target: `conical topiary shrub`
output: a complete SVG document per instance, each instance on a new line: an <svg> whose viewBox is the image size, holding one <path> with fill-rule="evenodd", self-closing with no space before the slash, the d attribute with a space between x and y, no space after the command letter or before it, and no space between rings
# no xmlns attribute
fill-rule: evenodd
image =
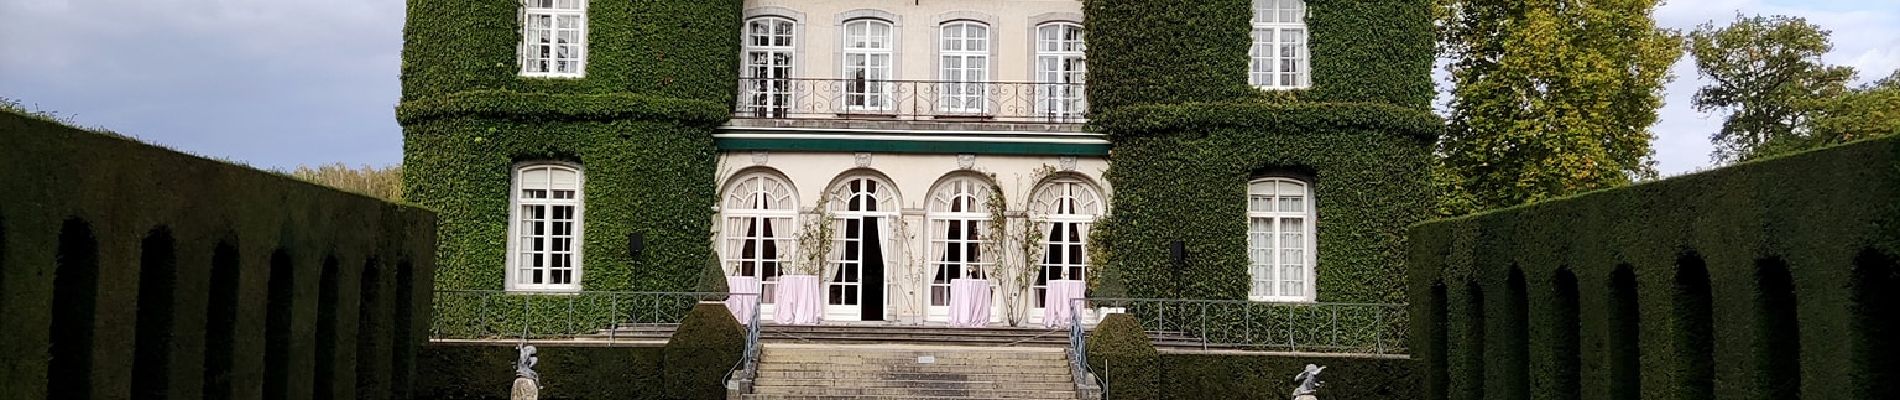
<svg viewBox="0 0 1900 400"><path fill-rule="evenodd" d="M725 395L722 379L741 357L745 346L745 331L722 303L703 302L696 305L683 320L663 350L663 371L667 398L678 400L710 400L723 399Z"/></svg>
<svg viewBox="0 0 1900 400"><path fill-rule="evenodd" d="M1103 379L1107 400L1143 400L1160 398L1159 353L1133 315L1123 313L1110 315L1091 332L1087 340L1087 360L1092 371Z"/></svg>

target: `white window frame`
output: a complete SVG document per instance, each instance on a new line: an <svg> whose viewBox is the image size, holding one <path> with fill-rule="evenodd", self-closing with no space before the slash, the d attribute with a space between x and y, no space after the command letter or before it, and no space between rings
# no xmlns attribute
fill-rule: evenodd
<svg viewBox="0 0 1900 400"><path fill-rule="evenodd" d="M1253 0L1249 80L1250 85L1266 90L1302 89L1311 87L1310 30L1306 24L1307 8L1304 0ZM1293 71L1287 71L1289 65Z"/></svg>
<svg viewBox="0 0 1900 400"><path fill-rule="evenodd" d="M1317 243L1316 232L1317 210L1312 183L1303 180L1281 177L1266 177L1250 180L1247 190L1247 202L1249 299L1255 301L1292 302L1312 302L1316 300L1316 282ZM1293 259L1286 258L1286 247L1281 246L1289 232L1284 232L1288 221L1300 221L1300 255ZM1290 281L1280 274L1288 267L1303 267L1300 293L1288 294L1282 292L1285 283ZM1301 208L1290 211L1283 208L1288 199L1296 199ZM1299 192L1290 194L1280 191L1289 184L1298 188ZM1256 207L1258 197L1263 197L1269 208L1264 210ZM1265 222L1269 230L1259 231L1256 222ZM1257 189L1263 184L1273 188L1271 192L1263 192ZM1270 291L1260 290L1263 283Z"/></svg>
<svg viewBox="0 0 1900 400"><path fill-rule="evenodd" d="M775 15L752 17L746 21L742 76L747 79L743 86L742 103L748 111L769 113L773 116L782 116L790 108L792 83L798 41L796 20ZM763 37L755 27L759 24L765 24Z"/></svg>
<svg viewBox="0 0 1900 400"><path fill-rule="evenodd" d="M518 51L518 69L521 77L580 78L585 76L588 44L588 20L587 16L588 0L522 0L520 11L521 42ZM559 35L568 32L573 32L578 39L574 45L575 53L571 60L575 63L573 72L559 72L558 62L565 60L559 56ZM541 36L544 32L557 40L544 45L555 48L549 50L549 58L530 57L538 54L542 45L533 39ZM573 17L577 22L574 28L562 28L558 26L563 17ZM532 23L539 17L544 17L554 25L540 30ZM540 60L548 62L546 70L535 68ZM573 7L561 8L563 2L573 2Z"/></svg>
<svg viewBox="0 0 1900 400"><path fill-rule="evenodd" d="M518 292L577 292L581 290L584 271L583 252L585 225L585 176L583 170L575 165L560 163L535 163L516 166L513 170L509 194L510 205L506 270L506 290ZM547 240L568 239L570 248L564 252L571 257L569 264L565 269L571 269L570 281L564 284L546 283L553 279L552 273L544 274L544 284L522 283L524 269L535 267L521 265L526 252L524 237L525 231L523 209L530 206L551 208L545 214L548 218L544 223L554 223L552 207L573 206L572 230L566 238L551 233L537 238ZM574 177L573 195L569 198L559 198L551 192L568 189L551 185L540 188L524 187L524 174L538 170L561 171L572 173ZM525 190L547 190L551 194L545 198L533 198L524 195ZM564 251L550 248L538 256L558 255ZM555 269L548 260L540 269L551 271Z"/></svg>
<svg viewBox="0 0 1900 400"><path fill-rule="evenodd" d="M866 111L883 112L895 109L895 102L891 92L891 82L895 77L895 41L897 36L896 25L890 21L873 18L861 18L845 22L841 28L843 39L843 56L840 66L843 91L843 109L849 111ZM864 27L863 35L853 34L852 29L859 26ZM853 58L863 58L863 66L853 66ZM864 72L862 86L853 86L861 84L855 72ZM881 38L875 31L880 28L884 29Z"/></svg>
<svg viewBox="0 0 1900 400"><path fill-rule="evenodd" d="M797 193L788 180L770 173L749 173L734 179L721 198L721 213L725 224L722 230L721 253L727 276L748 276L758 279L760 285L761 305L775 305L776 278L792 274L790 270L797 244L795 238L799 229ZM746 230L754 222L771 223L771 236L765 236L762 232L756 237ZM754 257L744 258L743 249L748 240L759 249ZM777 251L774 258L763 258L763 247L770 241ZM763 263L777 263L777 275L766 276ZM742 265L748 261L758 264L752 275L745 275ZM766 204L764 208L756 206L754 200L763 200ZM757 196L768 196L762 199Z"/></svg>
<svg viewBox="0 0 1900 400"><path fill-rule="evenodd" d="M1082 25L1072 22L1048 22L1035 27L1035 77L1038 84L1036 107L1037 114L1054 118L1071 118L1080 116L1087 111L1086 92L1086 41Z"/></svg>
<svg viewBox="0 0 1900 400"><path fill-rule="evenodd" d="M939 29L939 78L942 82L938 107L939 111L952 114L969 114L978 115L987 113L990 107L987 96L990 71L991 51L994 47L992 29L986 24L976 21L958 20L944 23ZM980 38L967 35L972 28L980 31Z"/></svg>

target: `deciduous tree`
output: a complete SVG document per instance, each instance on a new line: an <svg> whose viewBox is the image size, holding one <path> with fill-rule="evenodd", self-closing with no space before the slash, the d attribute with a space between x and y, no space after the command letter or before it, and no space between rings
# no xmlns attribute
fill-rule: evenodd
<svg viewBox="0 0 1900 400"><path fill-rule="evenodd" d="M1845 93L1854 75L1852 68L1826 65L1820 57L1832 49L1828 32L1802 18L1786 16L1738 16L1732 23L1719 27L1711 23L1701 25L1689 35L1689 50L1701 75L1711 81L1694 95L1693 102L1698 111L1724 113L1722 129L1710 137L1717 147L1713 155L1719 161L1742 161L1809 147L1819 142L1809 132L1811 121L1827 107L1850 107L1844 104L1830 104L1832 99Z"/></svg>
<svg viewBox="0 0 1900 400"><path fill-rule="evenodd" d="M1502 207L1619 185L1655 175L1649 127L1657 120L1662 85L1668 80L1668 68L1681 56L1681 38L1673 31L1657 27L1651 14L1659 0L1440 0L1438 11L1444 53L1452 60L1449 70L1453 82L1448 131L1440 143L1445 175L1438 180L1458 186L1445 192L1456 193L1472 208Z"/></svg>

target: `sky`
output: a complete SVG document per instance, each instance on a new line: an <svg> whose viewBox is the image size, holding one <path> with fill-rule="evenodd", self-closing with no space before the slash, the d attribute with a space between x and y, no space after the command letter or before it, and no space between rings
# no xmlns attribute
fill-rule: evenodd
<svg viewBox="0 0 1900 400"><path fill-rule="evenodd" d="M394 0L0 0L0 50L0 97L15 99L30 108L57 112L87 126L103 127L183 151L279 169L326 163L385 165L401 161L401 128L395 123L404 3ZM1861 70L1860 82L1872 81L1900 68L1900 0L1671 0L1656 10L1656 19L1665 27L1689 30L1702 23L1731 21L1737 13L1799 16L1833 31L1835 49L1823 60ZM1709 135L1719 129L1720 117L1694 112L1689 96L1703 84L1686 55L1672 70L1676 80L1666 86L1666 104L1654 129L1657 165L1666 176L1711 168Z"/></svg>

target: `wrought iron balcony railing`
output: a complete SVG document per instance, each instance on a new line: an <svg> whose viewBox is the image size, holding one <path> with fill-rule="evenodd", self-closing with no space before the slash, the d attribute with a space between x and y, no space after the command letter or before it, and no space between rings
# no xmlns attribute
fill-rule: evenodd
<svg viewBox="0 0 1900 400"><path fill-rule="evenodd" d="M979 82L842 79L774 78L742 78L735 107L735 118L799 119L868 119L1077 123L1084 122L1087 107L1084 83Z"/></svg>

